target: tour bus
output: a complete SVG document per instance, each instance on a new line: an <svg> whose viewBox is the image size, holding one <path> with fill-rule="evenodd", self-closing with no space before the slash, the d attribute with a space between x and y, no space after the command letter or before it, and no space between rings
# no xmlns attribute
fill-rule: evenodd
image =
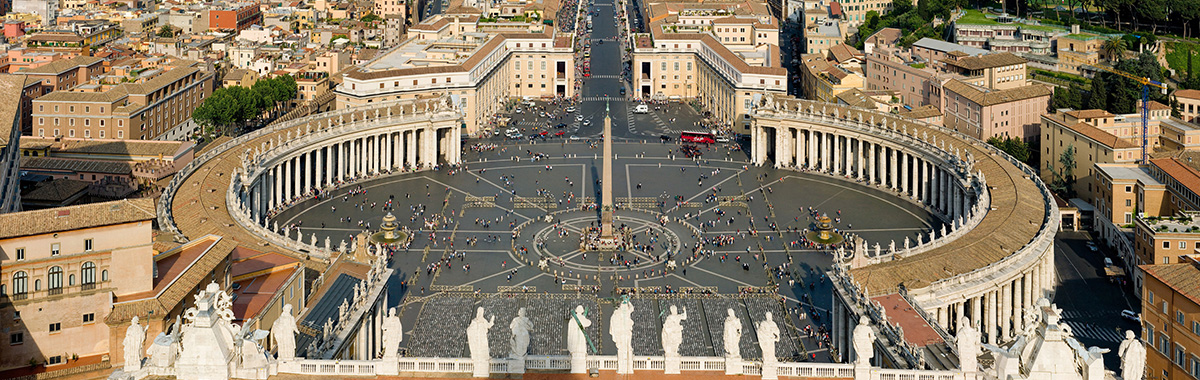
<svg viewBox="0 0 1200 380"><path fill-rule="evenodd" d="M716 142L714 134L710 132L702 131L683 131L680 136L680 140L684 142L711 144Z"/></svg>

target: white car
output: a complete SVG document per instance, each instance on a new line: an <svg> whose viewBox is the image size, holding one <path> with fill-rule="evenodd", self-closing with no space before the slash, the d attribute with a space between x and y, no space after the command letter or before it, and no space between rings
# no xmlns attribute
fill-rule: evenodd
<svg viewBox="0 0 1200 380"><path fill-rule="evenodd" d="M577 121L581 121L583 120L583 116L581 115L577 115L575 119Z"/></svg>
<svg viewBox="0 0 1200 380"><path fill-rule="evenodd" d="M589 126L591 125L591 121L589 120L584 120L582 123L583 126Z"/></svg>
<svg viewBox="0 0 1200 380"><path fill-rule="evenodd" d="M579 136L573 135L568 138L573 141L581 140L581 138Z"/></svg>
<svg viewBox="0 0 1200 380"><path fill-rule="evenodd" d="M1140 318L1138 314L1131 310L1121 310L1121 317L1131 322L1135 323L1140 324Z"/></svg>
<svg viewBox="0 0 1200 380"><path fill-rule="evenodd" d="M576 108L572 106L573 107L570 107L566 108L566 112L571 113L576 111Z"/></svg>
<svg viewBox="0 0 1200 380"><path fill-rule="evenodd" d="M521 114L523 113L523 109L519 108L516 108L514 113Z"/></svg>
<svg viewBox="0 0 1200 380"><path fill-rule="evenodd" d="M649 109L647 105L643 104L640 104L635 107L634 112L635 113L643 114L649 112Z"/></svg>

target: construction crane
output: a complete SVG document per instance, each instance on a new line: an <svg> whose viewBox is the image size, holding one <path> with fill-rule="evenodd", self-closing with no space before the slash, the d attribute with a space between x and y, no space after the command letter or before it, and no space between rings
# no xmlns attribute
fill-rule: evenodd
<svg viewBox="0 0 1200 380"><path fill-rule="evenodd" d="M1147 151L1148 139L1149 99L1149 87L1152 86L1161 89L1162 94L1166 96L1168 88L1166 84L1143 77L1137 76L1114 68L1098 66L1102 70L1125 77L1132 80L1141 85L1142 94L1140 111L1141 115L1141 129L1140 160L1142 164L1148 164L1148 155Z"/></svg>

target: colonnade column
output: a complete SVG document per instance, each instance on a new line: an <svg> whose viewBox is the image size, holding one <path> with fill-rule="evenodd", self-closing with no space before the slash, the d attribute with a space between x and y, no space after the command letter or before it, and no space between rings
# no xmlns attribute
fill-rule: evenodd
<svg viewBox="0 0 1200 380"><path fill-rule="evenodd" d="M878 145L872 143L868 143L867 145L869 149L869 157L868 164L869 162L868 173L868 179L871 184L875 184L877 180L876 168L878 159L877 154Z"/></svg>
<svg viewBox="0 0 1200 380"><path fill-rule="evenodd" d="M989 344L998 344L998 337L996 324L998 304L998 292L993 290L994 291L987 292L987 309L986 322L983 326L987 334Z"/></svg>
<svg viewBox="0 0 1200 380"><path fill-rule="evenodd" d="M983 298L982 296L983 295L971 298L972 310L969 321L975 326L982 324L982 304ZM957 326L957 321L954 321L956 324Z"/></svg>
<svg viewBox="0 0 1200 380"><path fill-rule="evenodd" d="M417 130L407 131L406 143L407 145L406 152L407 156L406 163L410 166L415 168L417 167L416 152Z"/></svg>
<svg viewBox="0 0 1200 380"><path fill-rule="evenodd" d="M1010 336L1010 322L1012 315L1012 285L1010 280L1002 285L1001 292L1000 325L1000 335L1003 340L1007 340Z"/></svg>
<svg viewBox="0 0 1200 380"><path fill-rule="evenodd" d="M858 147L856 155L857 157L857 173L856 178L861 181L864 176L864 168L865 166L863 149L865 144L861 137L857 139Z"/></svg>

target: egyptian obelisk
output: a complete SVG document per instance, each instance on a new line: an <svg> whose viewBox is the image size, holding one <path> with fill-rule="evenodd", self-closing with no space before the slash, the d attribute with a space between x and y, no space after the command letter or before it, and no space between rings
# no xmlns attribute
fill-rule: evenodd
<svg viewBox="0 0 1200 380"><path fill-rule="evenodd" d="M606 99L606 115L604 119L603 142L603 154L601 208L601 232L600 236L601 240L607 240L614 237L613 218L613 212L614 208L612 186L613 182L612 169L613 164L611 119L609 105Z"/></svg>

